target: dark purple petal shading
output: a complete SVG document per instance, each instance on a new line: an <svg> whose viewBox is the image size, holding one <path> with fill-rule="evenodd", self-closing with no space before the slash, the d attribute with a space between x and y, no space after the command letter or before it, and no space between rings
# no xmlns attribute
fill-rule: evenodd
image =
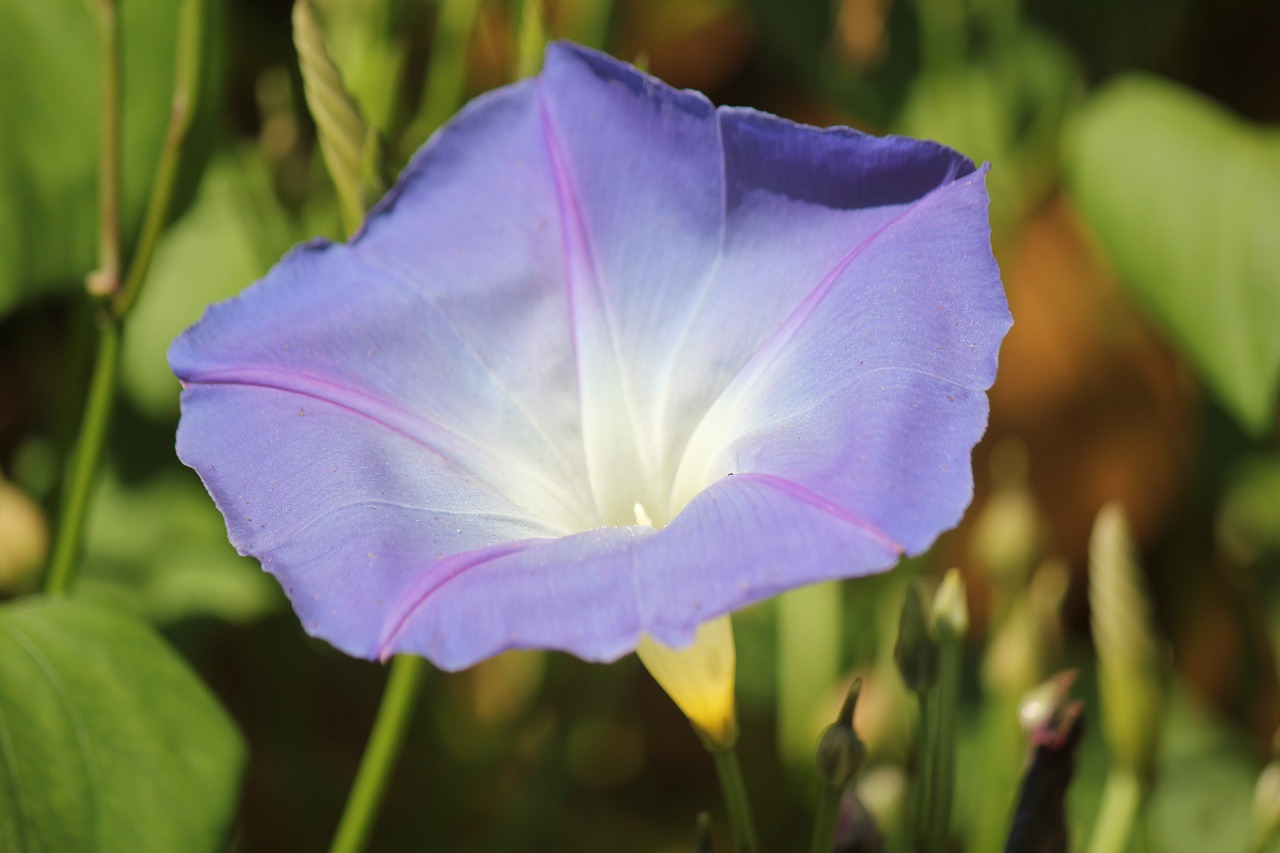
<svg viewBox="0 0 1280 853"><path fill-rule="evenodd" d="M673 646L689 641L699 622L801 584L885 569L956 522L971 498L970 451L983 432L998 348L1010 321L989 244L983 174L955 152L930 143L803 127L749 110L713 108L700 94L676 91L600 54L553 44L541 77L478 98L423 148L351 244L301 246L243 295L213 308L172 346L169 360L185 386L178 454L198 471L226 517L232 542L280 579L309 631L361 657L416 651L446 668L461 668L510 647L556 648L607 661L631 650L642 632ZM661 529L636 525L638 503Z"/></svg>

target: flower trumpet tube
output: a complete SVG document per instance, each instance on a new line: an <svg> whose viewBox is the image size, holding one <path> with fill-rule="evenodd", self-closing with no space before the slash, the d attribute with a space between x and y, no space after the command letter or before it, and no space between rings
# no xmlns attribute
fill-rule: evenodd
<svg viewBox="0 0 1280 853"><path fill-rule="evenodd" d="M748 109L714 107L699 93L677 90L606 56L567 44L552 44L540 75L479 97L428 141L349 243L311 242L292 251L250 290L212 308L170 348L170 364L184 386L177 452L201 477L225 516L231 541L280 580L307 631L358 657L421 654L447 670L466 667L508 648L549 648L604 662L634 650L643 636L670 648L687 647L700 624L800 584L885 570L957 522L972 497L971 450L984 431L999 345L1011 322L990 245L984 170L936 143L801 126Z"/></svg>
<svg viewBox="0 0 1280 853"><path fill-rule="evenodd" d="M699 626L692 644L682 649L673 649L647 637L642 637L637 647L637 655L648 671L686 716L710 751L732 748L736 744L738 733L734 692L736 654L730 616L724 615Z"/></svg>

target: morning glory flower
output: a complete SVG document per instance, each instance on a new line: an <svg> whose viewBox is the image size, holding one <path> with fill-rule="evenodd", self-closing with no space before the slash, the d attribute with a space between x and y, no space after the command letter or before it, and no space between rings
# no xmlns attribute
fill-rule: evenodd
<svg viewBox="0 0 1280 853"><path fill-rule="evenodd" d="M1011 322L990 245L984 172L950 149L928 142L806 127L749 109L717 107L596 52L561 43L549 47L542 74L477 98L425 145L350 242L301 245L241 296L214 306L170 348L170 364L184 386L177 452L201 477L224 515L232 542L280 580L307 631L356 657L419 653L445 669L461 669L508 648L560 649L589 660L615 660L645 640L680 648L713 618L803 584L885 570L956 524L972 496L970 453L985 428L998 347Z"/></svg>

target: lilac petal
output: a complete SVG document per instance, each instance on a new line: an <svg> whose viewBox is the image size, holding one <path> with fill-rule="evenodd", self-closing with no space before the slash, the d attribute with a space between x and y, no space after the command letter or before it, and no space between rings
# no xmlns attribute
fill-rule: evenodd
<svg viewBox="0 0 1280 853"><path fill-rule="evenodd" d="M886 531L913 553L923 550L940 531L954 525L972 496L969 454L986 426L985 390L994 379L999 344L1011 322L990 251L986 192L979 172L945 185L911 204L880 209L892 215L847 250L826 272L809 278L811 289L756 349L699 424L682 461L675 488L678 495L695 493L704 484L733 471L771 472L792 477ZM755 203L781 217L794 203L762 194Z"/></svg>
<svg viewBox="0 0 1280 853"><path fill-rule="evenodd" d="M562 649L589 660L609 661L633 650L642 632L670 646L688 645L699 623L749 602L773 595L800 583L849 576L851 567L892 565L902 549L880 532L812 495L798 501L764 478L742 476L723 479L703 492L667 527L658 531L632 527L603 528L557 539L535 540L489 551L473 564L432 567L443 576L425 582L418 595L403 603L387 627L379 653L384 656L403 651L424 654L444 669L459 669L511 647Z"/></svg>
<svg viewBox="0 0 1280 853"><path fill-rule="evenodd" d="M584 449L599 516L608 523L628 523L636 501L654 507L666 501L659 489L661 459L675 451L647 421L667 387L654 374L665 331L697 296L699 283L714 271L724 221L721 152L715 109L701 94L671 90L604 56L560 46L551 47L539 87L545 145L549 153L564 241L565 264L581 400ZM634 478L618 478L619 471L636 472Z"/></svg>
<svg viewBox="0 0 1280 853"><path fill-rule="evenodd" d="M969 454L986 423L986 394L1009 319L989 245L982 175L956 153L932 144L805 128L747 110L714 110L700 95L675 91L599 54L561 45L550 48L543 75L476 100L425 147L349 246L314 244L291 253L257 287L217 307L174 343L169 359L185 386L178 454L199 471L226 517L232 541L280 578L308 630L356 655L420 652L447 669L465 666L510 647L557 648L596 661L632 650L642 632L673 646L690 640L699 622L802 583L883 569L953 525L971 496ZM648 513L661 530L631 524Z"/></svg>

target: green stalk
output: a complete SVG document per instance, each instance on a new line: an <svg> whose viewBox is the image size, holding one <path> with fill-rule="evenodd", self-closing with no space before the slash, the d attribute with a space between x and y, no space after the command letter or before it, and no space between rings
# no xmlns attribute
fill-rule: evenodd
<svg viewBox="0 0 1280 853"><path fill-rule="evenodd" d="M175 60L175 90L169 130L148 207L142 239L133 256L125 288L120 288L120 38L117 0L99 0L103 85L103 129L99 194L99 267L87 278L90 294L113 300L99 318L99 341L85 409L68 468L60 520L43 586L47 594L58 595L68 592L73 580L95 477L103 453L120 368L120 349L125 319L140 290L171 203L177 159L186 134L199 75L202 14L201 0L186 0L180 13Z"/></svg>
<svg viewBox="0 0 1280 853"><path fill-rule="evenodd" d="M959 639L940 637L939 679L930 701L932 716L929 726L933 729L932 752L925 758L933 766L929 778L930 788L924 841L928 850L939 853L947 849L952 809L958 733L958 710L961 670L961 651Z"/></svg>
<svg viewBox="0 0 1280 853"><path fill-rule="evenodd" d="M177 44L175 55L175 83L167 130L157 167L139 241L122 288L115 296L112 308L115 318L123 319L135 303L149 270L156 246L168 219L180 157L196 111L202 55L202 26L204 18L203 0L184 0L179 13Z"/></svg>
<svg viewBox="0 0 1280 853"><path fill-rule="evenodd" d="M911 808L906 824L906 849L912 853L918 849L918 845L926 843L928 836L928 817L930 813L932 800L934 739L935 735L933 707L936 702L936 690L931 689L918 695L918 731L913 759L913 794Z"/></svg>
<svg viewBox="0 0 1280 853"><path fill-rule="evenodd" d="M70 460L58 530L44 582L44 591L52 596L68 593L78 556L95 476L105 442L120 364L121 327L114 318L104 312L99 318L101 327L95 364L81 425Z"/></svg>
<svg viewBox="0 0 1280 853"><path fill-rule="evenodd" d="M426 139L456 111L462 100L466 78L466 51L480 8L480 0L441 0L427 66L425 89L421 111L406 135L415 144Z"/></svg>
<svg viewBox="0 0 1280 853"><path fill-rule="evenodd" d="M69 462L58 528L44 582L45 591L56 596L67 591L79 550L93 482L104 444L119 364L120 329L112 317L102 316L98 351L80 429ZM93 297L111 297L120 287L121 103L120 21L116 0L99 0L97 8L102 84L102 110L98 197L98 266L86 279L86 288Z"/></svg>
<svg viewBox="0 0 1280 853"><path fill-rule="evenodd" d="M791 768L812 768L812 754L815 735L812 709L822 705L830 689L839 680L842 612L841 587L835 583L823 583L792 590L776 599L777 630L776 690L777 698L777 741L783 756Z"/></svg>
<svg viewBox="0 0 1280 853"><path fill-rule="evenodd" d="M393 660L389 677L372 731L330 849L330 853L357 853L363 849L380 810L387 785L405 739L426 669L426 660L410 655L397 655Z"/></svg>
<svg viewBox="0 0 1280 853"><path fill-rule="evenodd" d="M1089 853L1122 853L1126 850L1144 799L1144 786L1136 773L1124 767L1116 766L1111 771L1107 780L1099 813L1088 849Z"/></svg>
<svg viewBox="0 0 1280 853"><path fill-rule="evenodd" d="M97 7L101 68L102 121L100 147L98 201L98 268L87 277L86 288L95 298L113 296L120 288L121 266L121 131L122 123L121 100L121 62L119 10L117 0L98 0Z"/></svg>
<svg viewBox="0 0 1280 853"><path fill-rule="evenodd" d="M727 748L709 750L713 757L726 805L731 830L738 853L754 853L759 850L749 800L735 748L731 746Z"/></svg>
<svg viewBox="0 0 1280 853"><path fill-rule="evenodd" d="M810 849L811 853L831 853L834 846L840 804L844 789L843 786L835 786L824 783L821 787L815 818L813 834Z"/></svg>

